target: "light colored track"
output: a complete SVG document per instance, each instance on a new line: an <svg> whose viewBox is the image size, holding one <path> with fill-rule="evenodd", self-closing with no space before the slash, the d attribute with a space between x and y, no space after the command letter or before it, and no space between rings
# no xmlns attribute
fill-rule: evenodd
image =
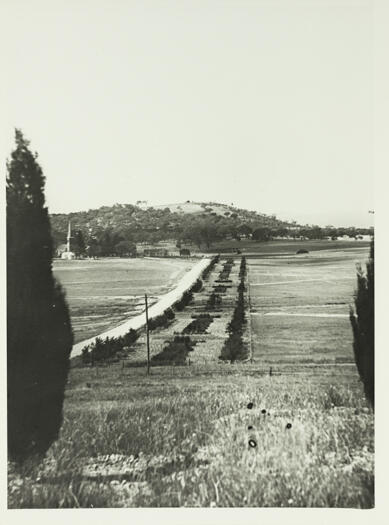
<svg viewBox="0 0 389 525"><path fill-rule="evenodd" d="M207 257L197 263L190 271L185 274L174 289L166 294L155 304L149 308L149 318L155 317L163 313L163 311L172 306L174 302L181 298L182 294L191 287L194 282L201 276L202 271L206 268L210 261ZM145 325L146 321L144 311L142 314L135 316L118 326L103 333L78 343L73 346L71 358L82 354L82 350L85 346L94 342L96 338L117 337L122 336L132 328L136 330Z"/></svg>

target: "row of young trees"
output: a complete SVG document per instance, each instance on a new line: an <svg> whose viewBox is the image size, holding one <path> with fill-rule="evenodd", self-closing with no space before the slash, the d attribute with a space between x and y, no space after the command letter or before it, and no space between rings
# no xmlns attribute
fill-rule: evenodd
<svg viewBox="0 0 389 525"><path fill-rule="evenodd" d="M246 290L245 281L247 272L246 259L243 255L241 262L239 275L240 281L238 288L238 295L232 318L227 327L228 337L222 349L220 359L230 361L230 363L234 363L235 361L245 359L247 356L247 349L243 339L244 328L246 324L245 305L245 299L244 294Z"/></svg>

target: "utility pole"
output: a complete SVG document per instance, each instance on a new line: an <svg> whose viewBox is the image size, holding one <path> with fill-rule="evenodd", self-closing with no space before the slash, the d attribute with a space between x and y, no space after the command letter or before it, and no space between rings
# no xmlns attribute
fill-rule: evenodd
<svg viewBox="0 0 389 525"><path fill-rule="evenodd" d="M145 294L145 304L146 324L146 334L147 354L147 375L151 374L150 373L150 352L149 337L149 333L148 314L148 307L147 294Z"/></svg>

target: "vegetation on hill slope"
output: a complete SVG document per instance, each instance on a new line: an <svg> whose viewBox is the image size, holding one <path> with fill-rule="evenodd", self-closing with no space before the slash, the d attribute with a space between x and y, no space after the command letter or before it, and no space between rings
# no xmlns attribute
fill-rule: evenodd
<svg viewBox="0 0 389 525"><path fill-rule="evenodd" d="M66 214L52 214L51 219L53 235L56 248L65 242L69 220L71 220L73 235L71 246L76 255L105 256L117 255L122 256L136 255L136 243L155 244L162 241L172 241L178 248L185 244L193 245L200 249L209 249L216 241L248 238L258 241L267 241L275 237L303 237L313 239L349 234L369 233L369 229L342 228L307 226L300 226L295 222L291 223L277 219L275 215L268 215L215 203L188 203L165 206L149 207L126 204L117 204L92 210Z"/></svg>
<svg viewBox="0 0 389 525"><path fill-rule="evenodd" d="M179 245L185 242L208 247L215 241L227 238L239 238L243 235L251 235L252 231L261 228L284 229L288 224L275 218L275 217L237 209L223 205L197 205L196 211L187 213L175 207L173 213L168 207L162 208L144 208L129 204L117 204L111 207L105 206L98 209L67 214L55 214L51 215L53 235L57 246L65 242L67 233L68 221L71 220L73 233L72 246L73 251L81 253L86 250L88 255L119 255L126 252L133 252L133 243L155 243L166 240L174 240Z"/></svg>

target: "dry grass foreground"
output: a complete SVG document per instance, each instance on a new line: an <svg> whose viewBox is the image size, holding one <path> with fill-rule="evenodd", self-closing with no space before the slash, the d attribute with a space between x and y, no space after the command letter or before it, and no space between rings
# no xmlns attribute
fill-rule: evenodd
<svg viewBox="0 0 389 525"><path fill-rule="evenodd" d="M124 369L120 376L114 368L98 369L92 374L89 369L73 369L67 391L62 431L43 464L26 466L24 472L9 471L9 508L193 506L198 507L254 506L259 507L372 507L374 503L373 447L374 443L373 414L366 404L354 365L298 366L280 365L273 376L256 365L219 365L212 368L177 367L174 374L170 367L154 368L148 378L143 369Z"/></svg>

